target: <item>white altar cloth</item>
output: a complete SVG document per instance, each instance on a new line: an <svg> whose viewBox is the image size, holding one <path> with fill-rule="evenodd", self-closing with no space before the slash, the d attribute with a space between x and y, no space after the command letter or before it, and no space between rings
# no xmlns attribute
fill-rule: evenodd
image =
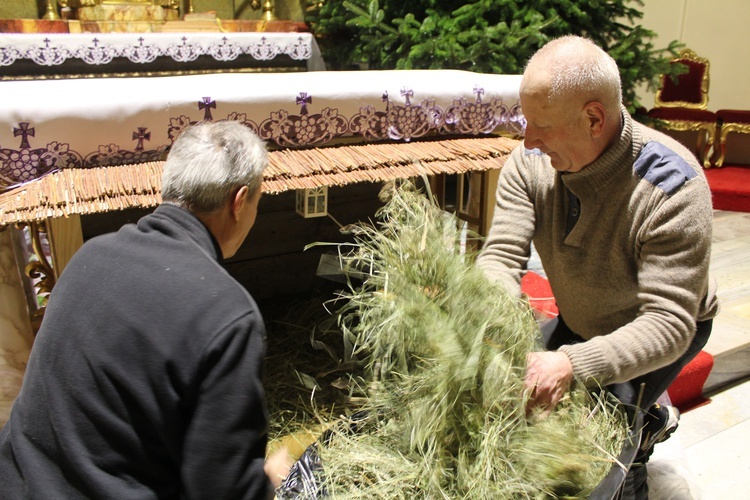
<svg viewBox="0 0 750 500"><path fill-rule="evenodd" d="M259 73L230 73L141 78L105 78L58 80L0 81L0 94L4 102L0 109L0 189L34 179L56 169L131 164L162 159L174 139L185 126L201 120L238 120L255 130L271 148L300 148L324 145L339 139L352 138L367 142L386 140L406 141L433 136L480 136L494 132L522 133L525 125L518 101L520 76L483 74L452 70Z"/></svg>
<svg viewBox="0 0 750 500"><path fill-rule="evenodd" d="M325 70L317 44L312 33L265 32L198 32L194 33L102 33L56 34L42 33L0 34L0 75L4 70L9 75L14 65L38 66L51 68L70 62L79 63L79 67L100 70L120 58L132 65L134 71L151 67L160 57L179 64L192 63L202 56L208 56L216 62L232 62L243 56L248 56L254 61L270 61L280 56L287 56L293 60L306 62L308 70Z"/></svg>

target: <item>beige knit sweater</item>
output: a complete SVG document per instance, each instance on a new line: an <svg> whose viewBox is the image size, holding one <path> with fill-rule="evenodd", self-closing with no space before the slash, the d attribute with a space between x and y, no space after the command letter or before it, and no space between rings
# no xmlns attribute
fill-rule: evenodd
<svg viewBox="0 0 750 500"><path fill-rule="evenodd" d="M487 275L520 296L520 281L528 261L532 239L540 257L562 317L569 327L588 342L561 348L571 359L575 377L588 385L624 382L673 362L687 349L695 333L696 322L714 317L719 309L713 280L709 280L709 263L712 233L712 199L703 171L693 155L678 142L633 120L624 110L624 122L620 138L600 158L577 173L557 173L549 163L549 157L518 146L501 169L492 228L476 262ZM570 192L580 200L580 217L566 236Z"/></svg>

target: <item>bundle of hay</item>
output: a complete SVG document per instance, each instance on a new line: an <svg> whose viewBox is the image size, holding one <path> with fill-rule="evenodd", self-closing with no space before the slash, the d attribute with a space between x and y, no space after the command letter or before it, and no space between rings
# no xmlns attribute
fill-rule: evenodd
<svg viewBox="0 0 750 500"><path fill-rule="evenodd" d="M387 189L387 202L378 214L379 226L362 224L355 228L355 249L343 258L347 268L366 275L361 285L351 286L342 298L346 304L338 311L339 325L354 356L363 361L367 391L356 421L332 427L319 449L321 469L313 479L318 483L314 495L335 498L464 498L584 498L601 482L618 456L628 432L624 416L614 404L579 388L570 393L550 416L526 418L523 379L527 353L537 349L538 327L528 307L491 282L473 265L474 254L461 252L461 232L454 217L446 213L409 183Z"/></svg>

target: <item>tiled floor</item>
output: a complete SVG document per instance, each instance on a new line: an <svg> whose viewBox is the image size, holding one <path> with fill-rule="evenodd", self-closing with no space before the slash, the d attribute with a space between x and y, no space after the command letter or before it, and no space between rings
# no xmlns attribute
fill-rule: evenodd
<svg viewBox="0 0 750 500"><path fill-rule="evenodd" d="M716 211L714 219L714 243L711 263L712 271L718 282L721 311L715 321L712 336L705 350L714 356L714 367L706 385L709 403L683 413L677 430L670 439L657 446L649 464L651 498L655 500L738 500L750 498L750 213Z"/></svg>

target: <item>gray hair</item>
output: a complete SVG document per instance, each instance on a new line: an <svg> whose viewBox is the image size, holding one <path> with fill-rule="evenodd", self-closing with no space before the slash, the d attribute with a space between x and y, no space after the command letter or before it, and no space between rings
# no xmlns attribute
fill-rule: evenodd
<svg viewBox="0 0 750 500"><path fill-rule="evenodd" d="M622 90L619 69L613 58L591 40L573 35L568 35L551 41L534 54L527 64L526 69L532 66L545 68L550 75L549 101L553 102L561 98L569 98L573 96L586 101L600 101L610 113L619 114L622 101Z"/></svg>
<svg viewBox="0 0 750 500"><path fill-rule="evenodd" d="M262 140L246 126L236 121L222 121L218 122L203 122L187 127L173 143L164 166L162 180L162 201L178 204L198 213L211 213L223 205L235 190L247 185L251 193L260 188L263 177L263 171L268 163L268 153Z"/></svg>

